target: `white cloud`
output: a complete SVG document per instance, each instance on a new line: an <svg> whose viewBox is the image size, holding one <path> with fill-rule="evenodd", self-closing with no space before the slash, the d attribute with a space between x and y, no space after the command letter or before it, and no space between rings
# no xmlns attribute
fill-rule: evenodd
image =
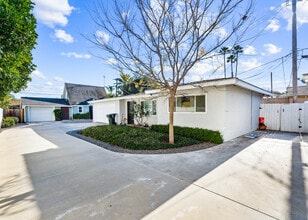
<svg viewBox="0 0 308 220"><path fill-rule="evenodd" d="M69 34L67 34L64 30L56 29L54 35L54 37L58 39L60 42L67 43L73 43L74 41L73 37Z"/></svg>
<svg viewBox="0 0 308 220"><path fill-rule="evenodd" d="M262 65L256 58L252 58L244 61L239 61L239 69L240 71L238 72L246 71L257 67Z"/></svg>
<svg viewBox="0 0 308 220"><path fill-rule="evenodd" d="M102 31L96 31L95 36L97 39L99 43L103 44L107 44L109 41L110 36L106 33Z"/></svg>
<svg viewBox="0 0 308 220"><path fill-rule="evenodd" d="M65 80L61 77L57 76L53 78L55 80L53 81L60 82L64 82Z"/></svg>
<svg viewBox="0 0 308 220"><path fill-rule="evenodd" d="M46 79L46 76L41 72L37 70L36 70L32 72L31 75L42 79Z"/></svg>
<svg viewBox="0 0 308 220"><path fill-rule="evenodd" d="M204 80L211 78L212 75L216 73L216 71L223 68L222 64L215 59L209 59L200 62L194 65L194 66L189 72L189 73L186 78L185 82L190 82Z"/></svg>
<svg viewBox="0 0 308 220"><path fill-rule="evenodd" d="M46 82L45 85L48 86L53 86L53 83L51 82Z"/></svg>
<svg viewBox="0 0 308 220"><path fill-rule="evenodd" d="M297 26L299 27L304 24L307 24L308 22L308 4L307 0L302 0L304 1L297 1L297 12L296 10L297 18ZM281 17L287 20L288 24L287 26L287 30L291 30L292 28L292 4L288 2L286 2L282 4L282 9L280 12Z"/></svg>
<svg viewBox="0 0 308 220"><path fill-rule="evenodd" d="M253 46L249 45L248 46L247 45L245 49L244 47L243 53L247 55L255 55L256 54L256 50Z"/></svg>
<svg viewBox="0 0 308 220"><path fill-rule="evenodd" d="M114 58L110 58L106 60L107 64L112 64L110 65L114 64L117 64L117 62Z"/></svg>
<svg viewBox="0 0 308 220"><path fill-rule="evenodd" d="M77 59L90 59L91 57L91 55L89 54L80 54L73 52L66 52L68 53L62 52L61 55L64 56L69 57L67 58L73 57Z"/></svg>
<svg viewBox="0 0 308 220"><path fill-rule="evenodd" d="M271 11L275 10L275 8L276 7L272 6L270 8Z"/></svg>
<svg viewBox="0 0 308 220"><path fill-rule="evenodd" d="M270 44L264 44L264 46L266 50L269 54L276 54L280 52L281 52L282 49L277 46L273 44L269 43Z"/></svg>
<svg viewBox="0 0 308 220"><path fill-rule="evenodd" d="M278 31L280 27L279 20L275 19L273 19L269 21L269 25L265 28L265 30L269 30L273 32L274 32Z"/></svg>
<svg viewBox="0 0 308 220"><path fill-rule="evenodd" d="M226 38L226 37L228 34L227 30L225 28L219 27L221 28L218 28L213 31L213 34L217 35L219 38L219 39L223 40L222 39Z"/></svg>
<svg viewBox="0 0 308 220"><path fill-rule="evenodd" d="M52 28L57 25L64 26L66 26L68 22L67 16L69 16L74 9L74 7L70 6L68 0L32 0L35 5L33 12L37 20L42 23Z"/></svg>

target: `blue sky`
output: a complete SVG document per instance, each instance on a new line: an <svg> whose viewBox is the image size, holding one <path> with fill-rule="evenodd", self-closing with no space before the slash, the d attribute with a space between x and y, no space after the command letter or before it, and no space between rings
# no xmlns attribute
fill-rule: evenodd
<svg viewBox="0 0 308 220"><path fill-rule="evenodd" d="M66 0L32 0L36 4L33 12L38 22L37 27L38 38L36 47L33 51L34 62L38 67L31 75L32 81L28 83L27 89L15 95L16 97L25 96L60 97L62 93L64 82L102 86L112 85L119 74L108 65L106 60L100 59L93 55L94 49L92 44L85 39L83 35L92 36L97 30L88 10L93 7L94 1ZM239 60L238 77L266 89L270 89L270 72L273 72L274 90L285 91L286 87L292 85L291 76L292 57L289 55L292 49L291 38L291 4L284 0L268 0L266 1L256 1L253 15L256 20L250 33L253 38L241 43L244 48L244 53L240 55ZM308 59L300 59L301 55L308 55L308 43L307 39L308 33L308 0L303 0L297 2L297 16L299 60L298 78L304 73L308 73ZM222 60L213 59L197 65L187 77L186 81L194 81L223 77ZM212 71L220 66L216 72Z"/></svg>

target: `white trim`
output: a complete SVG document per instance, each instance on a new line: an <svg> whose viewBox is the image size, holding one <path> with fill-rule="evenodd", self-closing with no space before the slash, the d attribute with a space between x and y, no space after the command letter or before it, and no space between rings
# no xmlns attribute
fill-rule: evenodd
<svg viewBox="0 0 308 220"><path fill-rule="evenodd" d="M273 94L272 93L268 91L251 84L237 78L230 78L226 79L222 79L205 81L196 82L183 85L180 85L177 90L177 96L182 94L178 94L178 92L188 90L197 89L195 88L205 89L208 87L214 87L233 86L237 86L245 89L251 91L266 95L273 96ZM108 101L123 100L133 100L145 98L158 97L159 95L167 92L166 96L169 96L169 91L167 90L161 89L154 89L152 90L147 90L142 94L137 94L118 97L111 98L107 98L99 100L89 101L88 103L90 104ZM206 94L207 92L208 91L204 91L200 94ZM200 93L194 93L190 95L193 96L198 94Z"/></svg>
<svg viewBox="0 0 308 220"><path fill-rule="evenodd" d="M228 78L230 79L219 80L215 80L199 82L183 85L178 87L178 91L193 89L195 89L199 87L201 88L210 87L232 86L232 85L241 87L245 89L260 93L261 94L272 96L273 94L268 91L251 84L243 81L237 78Z"/></svg>

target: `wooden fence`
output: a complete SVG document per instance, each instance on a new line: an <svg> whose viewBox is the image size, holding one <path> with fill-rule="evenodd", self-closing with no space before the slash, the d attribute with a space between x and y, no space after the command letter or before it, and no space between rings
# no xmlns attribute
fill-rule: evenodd
<svg viewBox="0 0 308 220"><path fill-rule="evenodd" d="M23 110L21 109L4 109L3 112L3 117L11 117L9 116L17 117L19 118L19 122L23 122L24 121L23 118Z"/></svg>

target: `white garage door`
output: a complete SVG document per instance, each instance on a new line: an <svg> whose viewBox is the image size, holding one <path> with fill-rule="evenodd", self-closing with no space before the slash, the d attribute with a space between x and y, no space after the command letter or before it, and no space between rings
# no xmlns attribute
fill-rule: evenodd
<svg viewBox="0 0 308 220"><path fill-rule="evenodd" d="M32 122L50 121L55 121L54 111L53 113L54 108L52 107L31 107L29 110L30 114L29 121Z"/></svg>

